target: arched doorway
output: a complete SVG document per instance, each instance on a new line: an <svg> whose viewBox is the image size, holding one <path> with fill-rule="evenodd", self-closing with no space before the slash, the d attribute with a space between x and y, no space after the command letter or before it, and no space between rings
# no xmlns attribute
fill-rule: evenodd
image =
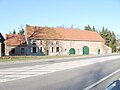
<svg viewBox="0 0 120 90"><path fill-rule="evenodd" d="M83 55L89 55L89 48L86 46L84 46L83 49Z"/></svg>
<svg viewBox="0 0 120 90"><path fill-rule="evenodd" d="M70 56L71 54L75 54L75 49L73 48L72 47L69 51Z"/></svg>
<svg viewBox="0 0 120 90"><path fill-rule="evenodd" d="M100 54L100 49L98 49L98 54Z"/></svg>

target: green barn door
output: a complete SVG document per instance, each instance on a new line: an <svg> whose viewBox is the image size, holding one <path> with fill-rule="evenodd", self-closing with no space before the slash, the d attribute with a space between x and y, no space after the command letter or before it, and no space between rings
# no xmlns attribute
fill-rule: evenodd
<svg viewBox="0 0 120 90"><path fill-rule="evenodd" d="M89 48L86 46L84 46L83 49L83 55L89 55Z"/></svg>
<svg viewBox="0 0 120 90"><path fill-rule="evenodd" d="M75 54L75 50L76 49L72 48L69 50L69 54Z"/></svg>

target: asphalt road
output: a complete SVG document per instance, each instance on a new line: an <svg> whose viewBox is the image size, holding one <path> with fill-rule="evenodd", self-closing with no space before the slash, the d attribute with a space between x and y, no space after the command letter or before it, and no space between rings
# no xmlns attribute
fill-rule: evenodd
<svg viewBox="0 0 120 90"><path fill-rule="evenodd" d="M43 59L39 60L35 60L25 61L17 61L13 62L13 61L8 62L4 62L0 63L0 69L9 68L19 67L28 66L40 65L47 64L52 64L56 63L65 62L73 61L74 59L74 61L83 60L94 58L103 57L113 56L117 56L120 55L120 54L108 54L104 55L97 55L93 56L95 55L91 56L79 56L73 57L67 58L69 57L65 58L60 58L46 59L41 60Z"/></svg>
<svg viewBox="0 0 120 90"><path fill-rule="evenodd" d="M51 73L44 74L21 79L11 81L3 82L0 83L0 90L82 90L87 87L101 79L115 71L119 69L120 69L120 58L112 60L109 61L101 62L80 67L73 68L65 70L63 70ZM107 82L101 87L104 88L105 88L108 82ZM99 87L97 88L93 90L104 90ZM51 62L48 64L52 64L56 62L53 62L55 61ZM94 59L98 60L98 58L96 56ZM14 65L12 66L7 65L10 67L15 67ZM79 59L72 59L77 61ZM1 66L5 68L7 67ZM120 55L115 55L118 56ZM108 57L110 57L109 55ZM91 57L90 59L92 59ZM104 59L103 57L102 59Z"/></svg>

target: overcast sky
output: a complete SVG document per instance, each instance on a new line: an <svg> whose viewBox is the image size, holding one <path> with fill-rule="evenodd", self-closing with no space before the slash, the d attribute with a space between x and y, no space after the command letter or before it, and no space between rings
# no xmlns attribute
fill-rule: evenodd
<svg viewBox="0 0 120 90"><path fill-rule="evenodd" d="M31 25L44 26L59 26L63 25L68 27L69 26L73 25L82 29L84 29L84 26L90 24L88 25L92 26L94 25L97 29L101 29L104 26L113 31L115 31L116 34L120 34L120 0L0 0L0 31L3 35L7 33L8 33L14 29L17 31L18 31L18 29L21 24L25 26L27 24Z"/></svg>

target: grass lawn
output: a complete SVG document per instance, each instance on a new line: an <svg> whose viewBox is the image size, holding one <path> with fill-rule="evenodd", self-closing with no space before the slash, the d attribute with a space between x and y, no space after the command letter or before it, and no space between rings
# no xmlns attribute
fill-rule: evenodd
<svg viewBox="0 0 120 90"><path fill-rule="evenodd" d="M41 60L41 59L64 58L64 57L75 57L79 55L70 55L70 56L5 56L5 57L0 57L0 62L6 62L6 61L23 61L24 60L25 61L25 60ZM80 56L80 55L79 56Z"/></svg>

